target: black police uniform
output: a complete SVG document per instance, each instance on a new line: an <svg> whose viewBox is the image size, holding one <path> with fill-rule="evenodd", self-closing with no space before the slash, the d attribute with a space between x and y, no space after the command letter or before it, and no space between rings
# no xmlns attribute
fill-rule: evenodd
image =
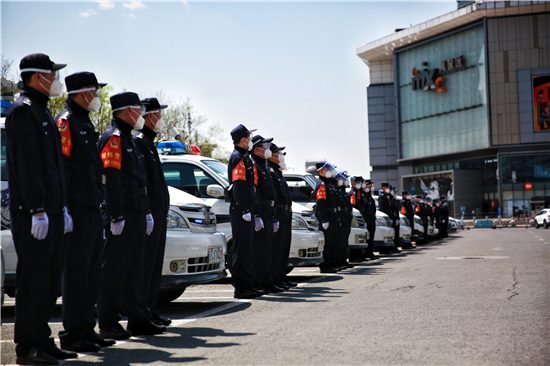
<svg viewBox="0 0 550 366"><path fill-rule="evenodd" d="M325 240L325 245L323 253L324 262L319 265L322 272L334 273L339 265L337 262L337 248L340 230L340 220L338 216L338 202L333 184L333 180L320 176L317 182L315 190L316 202L315 213L320 223L319 228L324 234ZM328 222L329 224L328 228L324 229L322 224Z"/></svg>
<svg viewBox="0 0 550 366"><path fill-rule="evenodd" d="M379 195L378 200L379 205L378 206L380 211L384 213L389 217L392 222L392 226L395 231L395 218L394 211L392 207L391 199L390 195L385 193L386 192L381 191ZM397 232L396 236L399 237L398 232ZM388 249L383 251L387 253Z"/></svg>
<svg viewBox="0 0 550 366"><path fill-rule="evenodd" d="M273 241L272 266L272 280L276 286L284 285L288 282L286 276L286 271L291 245L292 201L289 187L282 173L279 169L279 165L271 161L268 161L275 188L277 193L276 206L276 212L279 223L279 230L274 234Z"/></svg>
<svg viewBox="0 0 550 366"><path fill-rule="evenodd" d="M442 223L440 213L440 208L438 207L436 202L434 202L432 209L433 214L434 218L435 224L438 230L438 236L441 236L442 230L442 226L441 228Z"/></svg>
<svg viewBox="0 0 550 366"><path fill-rule="evenodd" d="M65 173L62 159L61 136L47 105L49 98L31 87L24 86L19 98L14 102L8 112L5 125L6 131L6 161L10 194L10 211L12 236L18 259L16 271L16 295L14 329L14 338L17 356L22 357L34 347L41 347L47 350L55 345L48 322L60 294L62 237L64 232L64 217L63 210L66 205ZM38 240L31 235L32 215L43 212L47 214L49 221L47 236L42 240Z"/></svg>
<svg viewBox="0 0 550 366"><path fill-rule="evenodd" d="M347 259L349 256L349 236L351 231L351 227L353 216L352 211L353 207L347 195L346 188L343 184L337 188L340 195L341 205L340 203L341 211L341 243L339 259L339 263L341 266L348 267L353 266L348 263Z"/></svg>
<svg viewBox="0 0 550 366"><path fill-rule="evenodd" d="M229 182L232 187L232 199L230 205L230 219L232 231L233 243L233 257L229 259L231 263L232 284L237 292L253 291L252 278L252 252L254 225L254 212L258 203L257 200L256 188L258 179L257 171L250 158L250 154L247 150L235 145L235 148L229 159L228 166L228 172ZM251 213L251 221L247 221L243 219L243 214Z"/></svg>
<svg viewBox="0 0 550 366"><path fill-rule="evenodd" d="M169 193L156 147L154 145L154 140L157 134L145 125L142 130L134 132L135 141L139 152L143 156L143 160L147 176L147 192L151 205L151 211L154 221L154 228L150 235L146 236L146 240L144 260L145 275L144 276L143 288L145 288L146 305L148 309L150 317L154 320L159 321L160 317L156 308L161 280L162 270L164 259L167 229L166 220L169 208Z"/></svg>
<svg viewBox="0 0 550 366"><path fill-rule="evenodd" d="M360 211L361 214L364 218L366 220L365 216L363 212L363 208L364 206L361 191L352 186L352 188L348 191L346 195L349 202L352 207ZM362 250L353 250L349 249L349 257L350 261L361 261L364 259Z"/></svg>
<svg viewBox="0 0 550 366"><path fill-rule="evenodd" d="M376 227L376 202L372 196L371 192L362 192L361 196L363 203L363 209L362 214L365 220L366 225L369 233L368 247L365 252L365 256L370 259L375 259L379 258L374 255L374 242Z"/></svg>
<svg viewBox="0 0 550 366"><path fill-rule="evenodd" d="M254 218L261 218L264 226L260 231L254 231L253 240L252 281L254 288L272 290L275 286L272 276L272 262L274 223L278 221L275 207L277 196L269 168L267 164L267 160L253 154L252 159L256 167L258 174L258 183L257 188L259 205Z"/></svg>
<svg viewBox="0 0 550 366"><path fill-rule="evenodd" d="M448 203L444 202L440 209L441 214L442 226L441 236L444 237L448 237L448 228L449 216Z"/></svg>
<svg viewBox="0 0 550 366"><path fill-rule="evenodd" d="M421 217L423 225L424 231L424 242L427 243L430 241L428 233L429 219L429 213L428 206L424 203L420 203L421 209Z"/></svg>
<svg viewBox="0 0 550 366"><path fill-rule="evenodd" d="M64 330L59 333L61 346L65 347L83 339L93 340L95 333L95 305L97 301L103 249L103 225L100 205L104 198L105 190L105 178L103 165L96 143L96 135L87 110L68 97L64 110L56 118L62 140L63 156L67 184L69 208L73 219L73 231L64 235L63 246L63 279L62 283L63 305L63 322Z"/></svg>
<svg viewBox="0 0 550 366"><path fill-rule="evenodd" d="M398 200L393 196L390 193L391 206L393 214L394 219L393 223L394 233L395 231L394 242L394 246L393 251L397 253L401 251L397 248L400 244L400 204Z"/></svg>
<svg viewBox="0 0 550 366"><path fill-rule="evenodd" d="M409 224L411 228L411 232L414 232L414 209L409 199L402 199L401 202L401 213L406 216L409 222ZM412 247L412 244L403 244L405 248L406 247ZM412 234L411 237L412 239Z"/></svg>
<svg viewBox="0 0 550 366"><path fill-rule="evenodd" d="M149 325L150 321L146 313L146 308L143 284L144 268L144 251L146 243L146 215L149 211L150 204L147 195L147 182L145 168L131 133L133 127L117 117L113 117L111 124L99 139L99 148L104 165L107 179L106 184L107 191L105 212L108 222L105 231L106 241L102 266L98 304L99 327L101 331L111 332L121 328L119 324L121 305L128 317L128 330L137 327ZM119 222L125 220L124 229L120 235L111 235L110 222Z"/></svg>

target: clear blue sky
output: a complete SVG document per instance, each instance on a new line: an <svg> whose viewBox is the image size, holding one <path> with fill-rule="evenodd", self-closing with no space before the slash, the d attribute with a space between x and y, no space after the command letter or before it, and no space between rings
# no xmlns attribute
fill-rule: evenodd
<svg viewBox="0 0 550 366"><path fill-rule="evenodd" d="M93 71L100 81L109 83L117 94L125 89L136 92L144 99L160 91L176 100L189 98L199 113L223 128L226 139L223 143L227 151L233 150L229 132L240 122L265 137L273 137L278 145L287 147L287 166L303 171L306 159L326 159L354 175L369 176L366 88L369 84L368 68L356 55L357 48L394 32L395 28L403 28L420 23L456 9L456 1L354 2L134 2L30 2L1 0L2 56L14 62L13 71L17 71L20 59L27 54L39 52L48 54L54 62L67 63L66 74L81 71Z"/></svg>

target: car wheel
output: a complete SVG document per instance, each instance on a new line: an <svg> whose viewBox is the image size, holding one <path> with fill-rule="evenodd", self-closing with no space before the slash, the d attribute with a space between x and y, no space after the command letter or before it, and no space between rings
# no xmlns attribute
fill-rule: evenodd
<svg viewBox="0 0 550 366"><path fill-rule="evenodd" d="M548 229L548 223L545 219L544 224L544 228L547 229Z"/></svg>
<svg viewBox="0 0 550 366"><path fill-rule="evenodd" d="M184 292L186 288L186 287L183 288L173 289L162 291L159 294L157 302L159 304L167 304L175 300L181 296Z"/></svg>
<svg viewBox="0 0 550 366"><path fill-rule="evenodd" d="M288 274L293 271L294 267L295 266L287 266L286 269L286 274Z"/></svg>
<svg viewBox="0 0 550 366"><path fill-rule="evenodd" d="M539 229L539 225L537 220L535 220L535 228L538 229Z"/></svg>

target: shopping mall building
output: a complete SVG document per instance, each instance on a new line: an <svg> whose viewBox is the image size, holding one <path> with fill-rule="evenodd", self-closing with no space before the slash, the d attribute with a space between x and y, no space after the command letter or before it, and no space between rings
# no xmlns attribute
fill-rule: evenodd
<svg viewBox="0 0 550 366"><path fill-rule="evenodd" d="M379 188L380 182L387 182L399 188L434 197L445 195L450 200L453 214L497 215L501 210L504 217L526 213L531 215L542 207L550 207L550 1L458 1L457 10L373 41L357 49L357 54L368 66L370 81L367 92L371 178Z"/></svg>

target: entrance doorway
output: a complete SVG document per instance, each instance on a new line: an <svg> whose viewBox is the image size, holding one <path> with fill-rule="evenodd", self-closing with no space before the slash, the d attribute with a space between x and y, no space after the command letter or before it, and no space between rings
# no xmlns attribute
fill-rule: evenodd
<svg viewBox="0 0 550 366"><path fill-rule="evenodd" d="M544 208L545 202L544 200L540 201L531 201L529 202L530 206L530 217L534 217Z"/></svg>

